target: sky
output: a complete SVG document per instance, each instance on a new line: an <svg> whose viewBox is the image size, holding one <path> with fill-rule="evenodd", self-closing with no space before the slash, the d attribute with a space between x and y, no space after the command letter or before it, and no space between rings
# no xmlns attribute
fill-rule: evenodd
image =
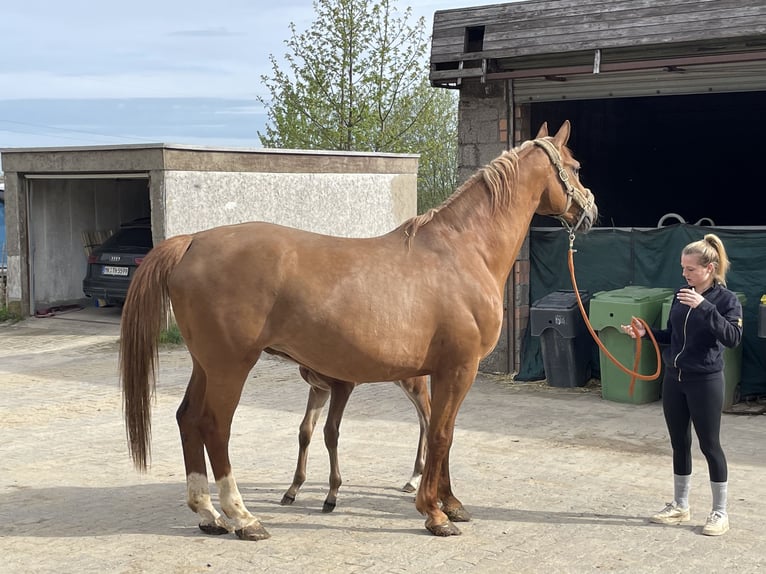
<svg viewBox="0 0 766 574"><path fill-rule="evenodd" d="M4 3L0 16L0 148L162 143L235 147L259 147L257 133L265 124L267 114L256 98L269 95L260 78L271 73L270 54L281 60L286 50L285 42L290 36L290 23L294 23L299 34L315 20L312 0L137 0L130 2L95 2L91 0L30 0ZM422 15L430 36L434 11L497 3L484 0L394 0L399 11L412 7L411 25Z"/></svg>

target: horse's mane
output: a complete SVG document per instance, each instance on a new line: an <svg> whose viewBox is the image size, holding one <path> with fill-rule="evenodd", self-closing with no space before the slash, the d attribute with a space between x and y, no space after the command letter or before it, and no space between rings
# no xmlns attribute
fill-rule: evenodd
<svg viewBox="0 0 766 574"><path fill-rule="evenodd" d="M469 189L473 188L478 182L483 182L489 195L491 209L493 213L500 207L507 207L510 203L512 195L518 176L517 167L519 159L519 152L532 143L528 141L516 147L505 152L477 171L451 195L438 206L430 209L422 214L412 217L404 223L404 232L409 243L417 233L419 229L431 221L440 212L448 208Z"/></svg>

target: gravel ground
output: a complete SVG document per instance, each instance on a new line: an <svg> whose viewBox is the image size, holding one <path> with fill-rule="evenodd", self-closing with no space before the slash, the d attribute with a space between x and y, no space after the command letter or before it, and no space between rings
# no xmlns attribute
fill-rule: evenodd
<svg viewBox="0 0 766 574"><path fill-rule="evenodd" d="M292 364L263 358L252 372L235 417L231 446L233 465L245 502L273 536L268 541L244 542L231 535L211 538L198 531L196 515L186 507L183 462L174 416L190 373L190 361L184 347L164 347L153 423L153 460L147 475L134 471L126 447L117 374L119 312L103 308L0 326L0 515L5 526L0 540L1 572L52 572L188 573L193 572L355 573L466 572L476 573L577 572L766 572L766 416L724 415L723 439L730 466L730 533L713 539L699 534L711 502L706 467L695 440L691 523L671 527L649 524L646 518L673 496L670 449L659 403L636 405L603 401L597 386L574 389L552 388L543 383L518 383L502 377L479 375L459 414L451 459L454 489L474 518L460 525L462 536L439 538L429 535L410 495L399 490L410 476L419 431L414 410L402 392L391 384L362 385L351 397L342 428L340 455L344 480L335 513L321 513L329 468L319 428L309 457L308 480L293 506L280 506L280 498L292 479L297 451L297 431L309 389Z"/></svg>

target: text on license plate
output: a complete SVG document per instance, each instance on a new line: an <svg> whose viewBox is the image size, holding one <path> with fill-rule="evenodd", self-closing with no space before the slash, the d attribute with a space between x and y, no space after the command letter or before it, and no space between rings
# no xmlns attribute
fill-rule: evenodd
<svg viewBox="0 0 766 574"><path fill-rule="evenodd" d="M118 276L128 276L129 272L129 268L120 266L103 266L102 273L103 275Z"/></svg>

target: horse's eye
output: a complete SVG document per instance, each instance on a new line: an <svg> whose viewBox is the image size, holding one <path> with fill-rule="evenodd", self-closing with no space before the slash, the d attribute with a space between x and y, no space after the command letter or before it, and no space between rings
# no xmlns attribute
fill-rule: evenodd
<svg viewBox="0 0 766 574"><path fill-rule="evenodd" d="M574 175L579 177L580 169L580 167L578 166L574 166L572 169Z"/></svg>

